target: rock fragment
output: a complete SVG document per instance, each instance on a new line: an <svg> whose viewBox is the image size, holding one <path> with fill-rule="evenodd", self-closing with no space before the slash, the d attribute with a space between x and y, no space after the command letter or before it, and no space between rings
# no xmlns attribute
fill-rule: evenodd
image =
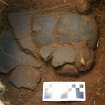
<svg viewBox="0 0 105 105"><path fill-rule="evenodd" d="M0 101L0 105L7 105L5 104L4 103L1 99Z"/></svg>
<svg viewBox="0 0 105 105"><path fill-rule="evenodd" d="M76 3L76 8L78 12L83 13L88 12L91 6L90 5L90 0L77 0Z"/></svg>
<svg viewBox="0 0 105 105"><path fill-rule="evenodd" d="M80 74L79 73L77 69L74 65L66 64L64 66L59 69L61 70L56 70L56 72L62 75L66 75L70 76L74 75L72 76L76 75Z"/></svg>
<svg viewBox="0 0 105 105"><path fill-rule="evenodd" d="M6 91L6 87L0 80L0 97L2 97Z"/></svg>

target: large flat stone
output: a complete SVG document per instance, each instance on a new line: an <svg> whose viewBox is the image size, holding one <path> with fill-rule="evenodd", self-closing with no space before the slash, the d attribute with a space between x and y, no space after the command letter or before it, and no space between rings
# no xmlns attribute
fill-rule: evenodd
<svg viewBox="0 0 105 105"><path fill-rule="evenodd" d="M5 30L2 34L0 40L0 72L5 73L7 73L11 70L18 65L30 65L35 67L36 65L36 67L40 66L40 64L36 59L29 55L24 53L24 51L23 53L16 42L15 38L13 34L10 30Z"/></svg>
<svg viewBox="0 0 105 105"><path fill-rule="evenodd" d="M66 13L62 15L57 24L57 32L60 36L59 39L62 43L66 43L68 44L83 41L87 41L89 45L91 48L95 48L96 46L96 45L98 38L97 26L94 16L88 15L81 15L74 13Z"/></svg>
<svg viewBox="0 0 105 105"><path fill-rule="evenodd" d="M49 15L34 15L33 20L32 31L33 29L33 38L35 43L39 45L46 45L54 43L55 39L53 32L56 25L56 21L58 21L53 17Z"/></svg>
<svg viewBox="0 0 105 105"><path fill-rule="evenodd" d="M54 15L54 12L50 13L42 14L35 14L34 18L33 19L33 26L32 30L34 31L33 36L34 42L39 45L46 45L55 43L68 44L74 43L78 43L82 41L87 41L89 46L89 47L94 48L96 47L96 45L98 38L98 31L96 21L94 16L90 15L83 15L76 13L67 12L63 12L57 11Z"/></svg>
<svg viewBox="0 0 105 105"><path fill-rule="evenodd" d="M13 36L12 37L12 33L10 31L6 31L2 33L0 40L0 72L5 73L9 72L11 70L17 65L18 65L19 62L18 61L16 58L16 54L14 54L19 52L15 52L19 50L17 50L17 46Z"/></svg>
<svg viewBox="0 0 105 105"><path fill-rule="evenodd" d="M24 88L33 89L37 87L38 83L39 83L41 78L40 75L40 71L30 66L20 66L16 67L16 68L12 73L10 77L10 81L18 88Z"/></svg>
<svg viewBox="0 0 105 105"><path fill-rule="evenodd" d="M58 67L63 65L67 63L70 63L71 64L75 62L75 60L76 54L74 49L72 48L62 47L60 48L56 48L56 49L53 54L52 63L53 68L54 67Z"/></svg>
<svg viewBox="0 0 105 105"><path fill-rule="evenodd" d="M35 52L36 54L36 48L34 43L33 43L31 35L32 31L32 12L28 11L23 11L25 12L14 12L8 13L8 18L9 22L12 27L15 34L16 38L20 45L24 50L26 50L31 51L29 52L36 56Z"/></svg>

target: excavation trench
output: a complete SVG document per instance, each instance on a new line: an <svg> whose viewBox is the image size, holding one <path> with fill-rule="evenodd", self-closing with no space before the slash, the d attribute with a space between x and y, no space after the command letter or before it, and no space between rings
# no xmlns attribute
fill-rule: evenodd
<svg viewBox="0 0 105 105"><path fill-rule="evenodd" d="M104 16L105 10L105 3L103 0L99 1L97 0L93 0L91 3L90 0L79 0L75 1L71 0L45 0L44 2L40 0L16 0L4 1L0 0L0 75L1 85L0 90L0 101L4 105L105 105L105 50L105 14ZM86 81L86 96L87 98L85 102L42 102L42 92L43 82L47 81L82 81Z"/></svg>

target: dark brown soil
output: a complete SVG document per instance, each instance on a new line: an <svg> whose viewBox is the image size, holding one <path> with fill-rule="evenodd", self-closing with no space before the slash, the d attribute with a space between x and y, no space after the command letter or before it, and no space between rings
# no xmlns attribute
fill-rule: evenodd
<svg viewBox="0 0 105 105"><path fill-rule="evenodd" d="M27 89L18 89L14 87L8 81L8 75L1 75L2 79L5 83L7 86L8 90L6 94L5 93L5 97L9 99L12 104L13 105L105 105L105 3L101 2L96 8L96 4L93 10L94 12L92 13L96 15L96 17L99 29L99 34L100 36L99 41L99 45L96 52L96 62L95 66L92 70L85 74L80 75L82 76L76 77L66 77L57 75L54 71L49 69L49 71L45 66L45 71L42 71L41 74L42 78L43 78L41 82L36 89L32 91ZM53 102L43 102L42 99L42 85L43 81L85 81L86 83L86 96L87 98L85 102L61 102L57 103Z"/></svg>

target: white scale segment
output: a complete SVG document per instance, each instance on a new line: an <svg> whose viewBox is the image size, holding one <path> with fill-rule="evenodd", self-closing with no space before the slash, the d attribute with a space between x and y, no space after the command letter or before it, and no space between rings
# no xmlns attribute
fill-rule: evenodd
<svg viewBox="0 0 105 105"><path fill-rule="evenodd" d="M60 101L86 101L86 95L85 82L44 82L43 85L43 95L42 100L45 101L57 101L55 102Z"/></svg>

